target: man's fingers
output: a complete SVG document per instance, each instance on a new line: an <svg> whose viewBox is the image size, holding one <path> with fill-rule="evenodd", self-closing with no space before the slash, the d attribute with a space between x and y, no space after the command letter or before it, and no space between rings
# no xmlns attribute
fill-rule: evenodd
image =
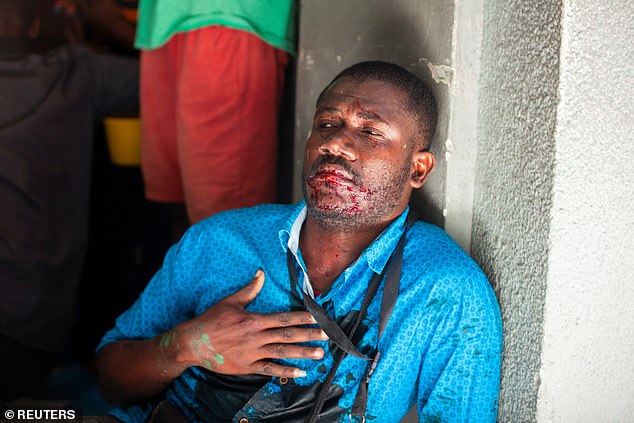
<svg viewBox="0 0 634 423"><path fill-rule="evenodd" d="M259 313L252 313L255 315L257 314L257 326L263 329L275 328L279 328L293 326L310 325L318 323L309 312L295 311L297 312L284 312L267 314Z"/></svg>
<svg viewBox="0 0 634 423"><path fill-rule="evenodd" d="M249 303L255 299L260 292L263 286L265 277L263 271L259 269L250 283L235 293L226 297L224 301L232 303L241 306L242 308L246 307Z"/></svg>
<svg viewBox="0 0 634 423"><path fill-rule="evenodd" d="M250 367L253 373L258 374L270 376L292 378L306 377L306 372L298 368L288 367L276 364L268 361L261 360L253 363Z"/></svg>
<svg viewBox="0 0 634 423"><path fill-rule="evenodd" d="M312 347L280 343L278 344L270 344L260 348L262 356L266 358L296 358L319 359L323 358L324 354L324 349L317 347Z"/></svg>
<svg viewBox="0 0 634 423"><path fill-rule="evenodd" d="M296 343L320 340L329 340L328 336L321 329L317 328L284 327L277 329L270 329L266 331L265 336L266 344L281 343Z"/></svg>

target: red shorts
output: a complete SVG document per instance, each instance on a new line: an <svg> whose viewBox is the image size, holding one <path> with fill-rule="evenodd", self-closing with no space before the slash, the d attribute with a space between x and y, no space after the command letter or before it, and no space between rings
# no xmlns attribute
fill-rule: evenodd
<svg viewBox="0 0 634 423"><path fill-rule="evenodd" d="M288 60L287 53L271 46L249 32L217 26L212 26L174 35L167 44L157 49L141 51L141 68L142 168L146 197L151 200L163 202L185 202L190 222L194 223L222 210L276 201L277 135L278 114L284 83L284 70Z"/></svg>

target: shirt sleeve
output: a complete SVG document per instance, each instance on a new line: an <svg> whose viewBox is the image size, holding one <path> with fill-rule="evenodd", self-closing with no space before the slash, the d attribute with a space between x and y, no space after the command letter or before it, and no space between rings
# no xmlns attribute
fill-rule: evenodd
<svg viewBox="0 0 634 423"><path fill-rule="evenodd" d="M190 245L190 241L186 235L179 243L171 247L167 253L162 267L154 276L136 301L130 308L118 317L115 323L115 327L106 333L98 347L97 351L107 344L116 341L126 339L146 339L151 338L172 328L176 325L195 316L198 296L198 287L194 285L197 279L194 270L196 259L195 254Z"/></svg>
<svg viewBox="0 0 634 423"><path fill-rule="evenodd" d="M96 107L101 116L114 115L132 115L138 113L139 107L139 61L135 58L110 54L92 54L92 62L96 81L93 96Z"/></svg>
<svg viewBox="0 0 634 423"><path fill-rule="evenodd" d="M459 278L442 291L452 296L443 298L442 312L438 314L435 333L423 359L419 387L418 409L420 422L495 422L497 417L502 341L502 326L498 303L488 282L484 276L476 274L470 278Z"/></svg>

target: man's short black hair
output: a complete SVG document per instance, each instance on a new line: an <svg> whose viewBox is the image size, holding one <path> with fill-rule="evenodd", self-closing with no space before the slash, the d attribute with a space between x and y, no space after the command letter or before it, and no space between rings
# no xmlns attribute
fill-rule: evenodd
<svg viewBox="0 0 634 423"><path fill-rule="evenodd" d="M338 80L345 77L361 82L370 79L388 83L405 93L409 100L405 107L418 118L423 143L422 148L427 149L435 132L438 112L436 102L431 91L420 78L399 65L382 61L365 61L353 65L345 69L335 76L331 82L322 92L316 102L319 103L324 93Z"/></svg>

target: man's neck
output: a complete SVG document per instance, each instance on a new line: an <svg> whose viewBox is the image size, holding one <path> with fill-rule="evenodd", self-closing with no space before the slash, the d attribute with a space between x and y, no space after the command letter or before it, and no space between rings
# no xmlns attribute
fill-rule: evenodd
<svg viewBox="0 0 634 423"><path fill-rule="evenodd" d="M353 231L338 231L323 227L309 215L306 219L300 234L300 246L311 284L316 291L321 292L327 290L341 273L362 254L362 253L391 222L389 221L379 225Z"/></svg>

